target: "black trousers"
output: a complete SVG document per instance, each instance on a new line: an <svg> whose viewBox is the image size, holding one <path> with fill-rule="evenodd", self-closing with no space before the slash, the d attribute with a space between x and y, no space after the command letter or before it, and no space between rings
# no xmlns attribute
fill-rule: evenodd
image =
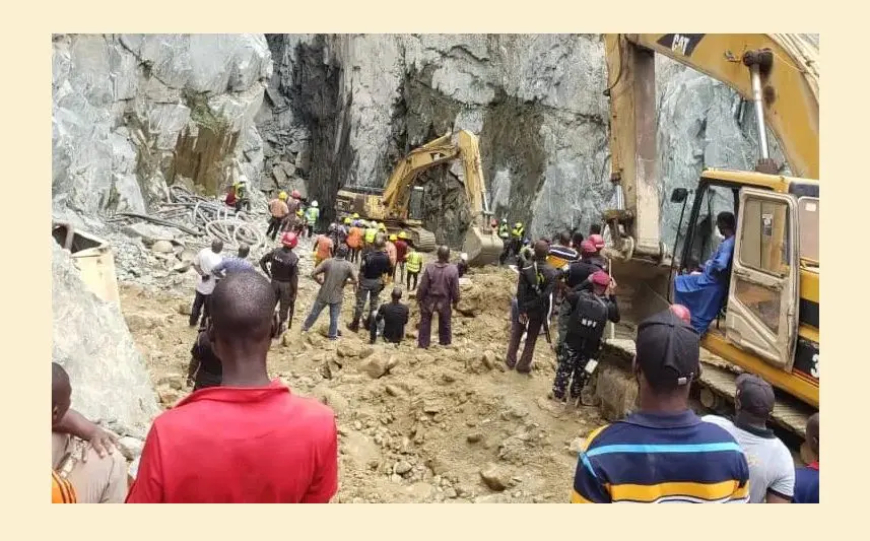
<svg viewBox="0 0 870 541"><path fill-rule="evenodd" d="M202 319L201 326L205 328L210 314L210 295L205 295L197 291L193 303L189 320L189 324L191 327L196 326L200 320L200 316L202 313Z"/></svg>
<svg viewBox="0 0 870 541"><path fill-rule="evenodd" d="M407 271L406 275L407 285L406 284L407 289L412 289L411 283L413 277L413 289L416 289L417 287L419 272L415 272Z"/></svg>
<svg viewBox="0 0 870 541"><path fill-rule="evenodd" d="M268 228L266 234L273 242L276 238L278 233L281 228L282 218L270 217Z"/></svg>

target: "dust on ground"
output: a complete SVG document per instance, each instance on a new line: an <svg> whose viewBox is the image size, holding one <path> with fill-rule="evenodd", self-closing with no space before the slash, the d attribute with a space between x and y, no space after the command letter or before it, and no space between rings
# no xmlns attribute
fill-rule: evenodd
<svg viewBox="0 0 870 541"><path fill-rule="evenodd" d="M545 398L554 378L555 356L542 336L538 343L531 377L507 370L504 363L509 334L509 305L517 274L508 269L490 268L473 271L462 287L463 300L453 318L453 344L447 348L437 345L437 330L433 328L435 343L429 350L417 350L415 338L419 313L412 298L408 337L402 345L368 344L368 332L353 333L346 329L353 309L353 292L347 287L340 326L343 335L336 343L326 339L328 309L307 335L299 333L318 287L303 271L293 328L271 347L268 360L269 376L282 378L297 394L315 397L335 410L340 436L340 487L335 502L568 502L580 439L603 422L595 408L562 408ZM191 390L184 386L195 331L186 324L194 290L156 293L131 284L121 284L122 309L135 340L144 357L163 407L171 406ZM298 249L303 261L309 257L308 250Z"/></svg>

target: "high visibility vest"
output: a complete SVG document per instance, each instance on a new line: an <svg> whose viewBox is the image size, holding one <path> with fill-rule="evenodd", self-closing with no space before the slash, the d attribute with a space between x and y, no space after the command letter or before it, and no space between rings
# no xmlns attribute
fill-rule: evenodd
<svg viewBox="0 0 870 541"><path fill-rule="evenodd" d="M498 233L499 237L505 239L509 238L510 234L507 224L502 224L499 228Z"/></svg>
<svg viewBox="0 0 870 541"><path fill-rule="evenodd" d="M406 268L407 272L414 273L420 272L422 265L422 255L418 252L412 252L407 254L406 259Z"/></svg>
<svg viewBox="0 0 870 541"><path fill-rule="evenodd" d="M376 228L369 228L365 230L365 242L368 244L373 244L378 231Z"/></svg>
<svg viewBox="0 0 870 541"><path fill-rule="evenodd" d="M517 239L521 239L523 236L524 231L524 227L520 226L522 227L516 228L514 228L511 233L514 238Z"/></svg>
<svg viewBox="0 0 870 541"><path fill-rule="evenodd" d="M315 207L309 207L305 212L308 225L313 226L316 222L319 216L319 208Z"/></svg>

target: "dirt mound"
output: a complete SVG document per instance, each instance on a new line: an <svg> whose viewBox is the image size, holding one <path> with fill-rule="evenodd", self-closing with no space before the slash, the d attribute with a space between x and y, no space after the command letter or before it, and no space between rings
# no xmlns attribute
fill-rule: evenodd
<svg viewBox="0 0 870 541"><path fill-rule="evenodd" d="M295 326L270 350L269 367L272 377L280 377L297 393L315 397L335 409L340 435L340 502L415 502L462 501L563 502L568 500L576 457L576 440L603 422L594 408L561 409L544 398L552 383L555 359L545 340L539 340L532 376L524 376L505 370L504 359L509 329L509 303L515 289L516 274L508 269L476 270L463 283L460 313L454 316L454 344L449 347L434 346L425 352L414 347L419 313L411 300L412 321L407 329L408 339L400 345L367 344L367 333L354 334L345 328L352 311L351 292L347 292L341 315L343 337L337 342L327 341L325 314L308 335L301 335L298 327L310 308L314 288L303 288L297 301ZM192 300L167 294L156 295L126 286L122 287L123 308L165 408L189 392L180 382L186 370L194 334L178 307Z"/></svg>

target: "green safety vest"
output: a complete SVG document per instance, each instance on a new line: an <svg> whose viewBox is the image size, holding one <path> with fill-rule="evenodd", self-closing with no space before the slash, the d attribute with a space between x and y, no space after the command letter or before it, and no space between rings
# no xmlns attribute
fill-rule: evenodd
<svg viewBox="0 0 870 541"><path fill-rule="evenodd" d="M377 232L377 228L369 228L365 230L365 235L364 239L367 244L373 244L378 231Z"/></svg>
<svg viewBox="0 0 870 541"><path fill-rule="evenodd" d="M418 252L412 252L407 254L406 259L406 268L407 272L416 273L420 271L422 264L422 255Z"/></svg>
<svg viewBox="0 0 870 541"><path fill-rule="evenodd" d="M502 224L499 228L498 233L499 237L504 238L508 238L509 236L509 229L507 225L506 224Z"/></svg>
<svg viewBox="0 0 870 541"><path fill-rule="evenodd" d="M511 233L515 239L521 239L523 236L524 230L524 226L523 228L522 226L518 228L514 228Z"/></svg>
<svg viewBox="0 0 870 541"><path fill-rule="evenodd" d="M305 212L308 224L313 225L315 224L319 216L319 208L315 207L309 207Z"/></svg>

